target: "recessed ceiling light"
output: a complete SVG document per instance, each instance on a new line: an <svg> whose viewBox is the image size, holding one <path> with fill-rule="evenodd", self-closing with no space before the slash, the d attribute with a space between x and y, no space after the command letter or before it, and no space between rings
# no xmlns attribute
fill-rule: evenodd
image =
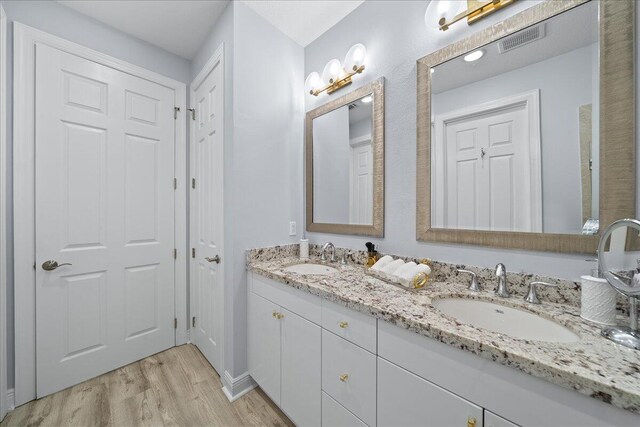
<svg viewBox="0 0 640 427"><path fill-rule="evenodd" d="M363 97L361 101L364 103L368 103L372 102L372 96L370 95Z"/></svg>
<svg viewBox="0 0 640 427"><path fill-rule="evenodd" d="M475 51L470 53L464 56L464 61L468 62L472 62L477 60L481 58L483 55L484 54L482 50L477 50Z"/></svg>

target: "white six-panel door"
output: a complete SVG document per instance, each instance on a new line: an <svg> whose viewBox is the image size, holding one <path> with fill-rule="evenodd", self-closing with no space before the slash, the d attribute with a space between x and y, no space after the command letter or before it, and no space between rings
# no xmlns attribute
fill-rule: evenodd
<svg viewBox="0 0 640 427"><path fill-rule="evenodd" d="M350 183L351 187L350 196L350 224L373 224L373 156L371 138L360 141L352 141L350 144Z"/></svg>
<svg viewBox="0 0 640 427"><path fill-rule="evenodd" d="M44 45L37 45L36 57L36 275L37 395L43 396L171 347L175 344L174 314L174 142L173 91L165 87ZM45 263L55 260L60 265L54 269Z"/></svg>
<svg viewBox="0 0 640 427"><path fill-rule="evenodd" d="M191 156L191 174L193 178L191 194L191 245L192 249L190 285L191 314L192 320L190 338L217 371L222 375L223 303L223 268L224 262L223 235L223 121L222 62L218 59L205 76L192 84L192 98L191 102L195 109L192 119Z"/></svg>

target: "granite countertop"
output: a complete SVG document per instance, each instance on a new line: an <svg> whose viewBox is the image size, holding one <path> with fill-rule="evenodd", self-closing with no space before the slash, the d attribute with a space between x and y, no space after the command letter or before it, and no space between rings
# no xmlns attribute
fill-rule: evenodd
<svg viewBox="0 0 640 427"><path fill-rule="evenodd" d="M340 271L332 276L304 275L284 271L285 267L302 262L291 253L282 251L268 257L248 257L248 269L257 274L342 305L455 347L494 361L630 411L640 414L640 351L625 348L600 337L600 328L581 319L579 307L575 305L551 303L544 299L541 305L534 306L523 301L521 297L501 298L495 297L491 288L478 293L467 292L468 276L449 276L446 282L436 280L428 284L427 288L414 293L397 287L365 274L365 266L351 263L345 266L329 263ZM485 300L530 311L566 326L581 338L573 343L556 343L522 340L461 323L439 312L431 303L436 299L451 296Z"/></svg>

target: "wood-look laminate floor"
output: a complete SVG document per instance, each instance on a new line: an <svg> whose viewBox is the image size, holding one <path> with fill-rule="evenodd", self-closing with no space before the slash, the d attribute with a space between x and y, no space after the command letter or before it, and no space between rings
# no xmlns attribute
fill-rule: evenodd
<svg viewBox="0 0 640 427"><path fill-rule="evenodd" d="M260 389L254 389L231 404L221 389L222 385L218 375L194 345L176 347L38 400L30 402L15 409L0 423L0 427L13 426L294 426L291 422Z"/></svg>

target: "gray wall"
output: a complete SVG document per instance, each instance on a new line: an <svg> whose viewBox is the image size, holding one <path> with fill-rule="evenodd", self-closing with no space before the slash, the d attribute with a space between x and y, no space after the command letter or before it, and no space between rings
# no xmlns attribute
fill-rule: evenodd
<svg viewBox="0 0 640 427"><path fill-rule="evenodd" d="M350 147L349 110L347 106L343 106L314 119L313 124L314 186L314 222L325 223L350 223L350 216L349 195L351 190L349 177L351 160Z"/></svg>
<svg viewBox="0 0 640 427"><path fill-rule="evenodd" d="M289 221L301 222L302 188L299 179L301 172L304 109L302 95L304 90L303 49L241 2L234 2L233 105L233 160L225 174L225 179L231 173L232 188L228 193L232 198L233 215L226 218L228 232L225 236L225 251L229 261L226 266L234 276L226 282L225 368L234 378L247 371L247 324L246 249L297 241L297 237L288 237Z"/></svg>
<svg viewBox="0 0 640 427"><path fill-rule="evenodd" d="M1 272L8 275L7 303L8 355L8 387L12 388L14 384L14 348L13 265L13 218L12 203L13 197L12 136L13 56L13 22L16 21L88 47L185 83L188 81L190 68L188 61L143 41L125 34L52 1L2 1L9 24L8 50L7 65L8 69L7 96L8 100L7 177L0 177L7 180L8 199L7 212L8 267L6 272Z"/></svg>
<svg viewBox="0 0 640 427"><path fill-rule="evenodd" d="M570 52L486 79L432 95L432 112L434 116L494 100L539 89L540 103L542 174L543 230L548 233L559 233L580 234L582 227L582 208L579 125L578 114L579 106L593 103L592 60L593 49L597 52L598 44L577 49ZM437 79L438 74L437 69L432 78Z"/></svg>
<svg viewBox="0 0 640 427"><path fill-rule="evenodd" d="M364 3L305 49L305 74L322 70L328 60L345 54L351 45L360 42L366 45L368 59L365 73L355 78L353 84L341 93L353 90L381 76L386 77L385 98L386 105L385 196L385 237L380 239L313 233L308 233L311 243L320 243L330 240L337 245L364 250L364 242L371 240L384 252L429 257L449 262L491 267L498 262L504 262L509 270L530 272L575 280L589 271L590 264L586 263L583 255L576 255L495 249L468 245L423 243L415 240L416 206L415 158L416 148L416 60L460 38L503 19L539 2L520 1L470 27L461 24L444 34L436 34L424 25L424 15L427 2L397 1L377 1ZM310 110L332 99L329 95L314 97L305 95L305 110Z"/></svg>

